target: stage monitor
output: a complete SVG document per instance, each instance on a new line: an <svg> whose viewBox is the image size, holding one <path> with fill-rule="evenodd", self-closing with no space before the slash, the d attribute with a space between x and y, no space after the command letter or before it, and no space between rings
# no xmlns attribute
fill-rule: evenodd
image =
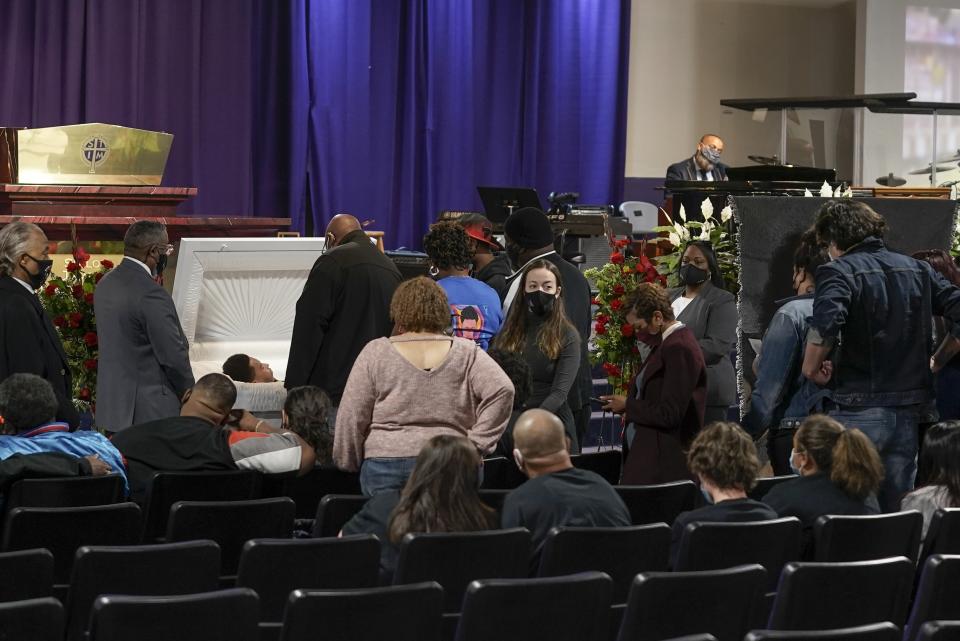
<svg viewBox="0 0 960 641"><path fill-rule="evenodd" d="M484 207L486 216L494 225L504 223L512 212L525 207L534 207L543 210L539 197L535 189L531 188L503 187L492 187L478 186L477 189Z"/></svg>
<svg viewBox="0 0 960 641"><path fill-rule="evenodd" d="M831 169L786 165L752 165L741 167L727 167L727 175L730 181L781 182L800 182L821 184L825 181L832 184L836 181L836 169Z"/></svg>

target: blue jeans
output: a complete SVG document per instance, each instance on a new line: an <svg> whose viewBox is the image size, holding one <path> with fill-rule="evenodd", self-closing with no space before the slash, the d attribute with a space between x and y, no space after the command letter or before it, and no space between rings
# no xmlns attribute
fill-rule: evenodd
<svg viewBox="0 0 960 641"><path fill-rule="evenodd" d="M878 496L880 507L885 512L898 511L901 497L913 489L917 469L916 460L918 449L918 425L922 412L921 406L912 405L899 407L876 407L872 408L838 407L827 414L848 428L859 428L876 446L884 466L885 473Z"/></svg>
<svg viewBox="0 0 960 641"><path fill-rule="evenodd" d="M362 494L369 497L385 491L402 489L414 468L416 457L398 457L396 458L368 458L363 461L360 471L360 482Z"/></svg>

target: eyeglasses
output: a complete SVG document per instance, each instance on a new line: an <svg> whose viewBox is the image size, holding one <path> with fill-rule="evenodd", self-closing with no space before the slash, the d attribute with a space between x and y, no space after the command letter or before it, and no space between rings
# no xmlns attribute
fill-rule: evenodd
<svg viewBox="0 0 960 641"><path fill-rule="evenodd" d="M175 248L173 244L168 244L164 246L158 245L157 248L160 249L161 253L170 256L174 252Z"/></svg>

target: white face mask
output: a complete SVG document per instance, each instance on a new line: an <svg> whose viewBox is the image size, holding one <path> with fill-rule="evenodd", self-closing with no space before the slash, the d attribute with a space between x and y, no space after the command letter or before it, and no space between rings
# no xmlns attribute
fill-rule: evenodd
<svg viewBox="0 0 960 641"><path fill-rule="evenodd" d="M797 475L801 475L801 468L797 467L794 461L795 457L797 453L795 449L792 447L789 459L789 465L792 472Z"/></svg>

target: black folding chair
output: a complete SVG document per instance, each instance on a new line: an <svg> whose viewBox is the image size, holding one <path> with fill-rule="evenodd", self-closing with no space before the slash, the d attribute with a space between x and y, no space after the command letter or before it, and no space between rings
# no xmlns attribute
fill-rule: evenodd
<svg viewBox="0 0 960 641"><path fill-rule="evenodd" d="M123 478L118 474L110 474L102 476L85 476L62 478L36 478L22 479L12 484L6 495L5 507L8 511L17 507L75 507L112 504L121 500L123 489Z"/></svg>
<svg viewBox="0 0 960 641"><path fill-rule="evenodd" d="M864 625L889 621L899 626L903 624L911 591L914 566L905 556L869 561L824 563L816 562L788 563L783 570L767 628L777 630L822 630Z"/></svg>
<svg viewBox="0 0 960 641"><path fill-rule="evenodd" d="M45 597L0 603L0 639L12 641L62 641L63 637L64 615L63 608L59 600L51 597Z"/></svg>
<svg viewBox="0 0 960 641"><path fill-rule="evenodd" d="M936 621L924 623L916 640L921 641L960 641L960 621Z"/></svg>
<svg viewBox="0 0 960 641"><path fill-rule="evenodd" d="M297 506L296 519L314 519L321 498L329 494L361 494L358 473L344 471L331 466L317 466L302 476L292 475L275 475L283 478L272 478L271 474L262 478L262 498L286 496L294 500Z"/></svg>
<svg viewBox="0 0 960 641"><path fill-rule="evenodd" d="M915 641L919 634L920 627L928 621L947 620L960 620L960 560L960 556L935 554L928 558L923 567L909 620L905 628L904 641Z"/></svg>
<svg viewBox="0 0 960 641"><path fill-rule="evenodd" d="M626 505L631 515L633 525L642 525L661 522L671 525L681 512L692 510L698 506L701 495L697 486L691 481L679 481L670 483L651 485L615 486L614 488Z"/></svg>
<svg viewBox="0 0 960 641"><path fill-rule="evenodd" d="M0 553L0 602L34 599L51 596L53 587L54 567L54 558L52 553L44 548L31 549Z"/></svg>
<svg viewBox="0 0 960 641"><path fill-rule="evenodd" d="M509 490L514 489L526 482L527 478L517 467L514 461L505 457L491 457L483 460L483 476L481 488L486 489L504 489Z"/></svg>
<svg viewBox="0 0 960 641"><path fill-rule="evenodd" d="M162 541L165 535L171 507L178 501L231 501L255 499L259 497L260 475L256 472L248 470L226 470L222 471L180 472L158 472L154 475L146 493L144 505L144 527L143 542Z"/></svg>
<svg viewBox="0 0 960 641"><path fill-rule="evenodd" d="M69 581L71 568L76 550L82 545L132 545L138 543L141 529L141 511L135 503L120 503L110 505L66 508L15 508L9 514L5 523L1 548L5 551L42 547L52 551L54 558L54 584L65 584Z"/></svg>
<svg viewBox="0 0 960 641"><path fill-rule="evenodd" d="M932 516L924 543L921 559L924 559L933 554L944 554L955 555L960 554L960 508L940 508Z"/></svg>
<svg viewBox="0 0 960 641"><path fill-rule="evenodd" d="M90 641L171 641L209 641L213 640L256 641L258 637L258 601L256 593L249 589L236 588L225 590L178 596L100 596L94 603L90 626Z"/></svg>
<svg viewBox="0 0 960 641"><path fill-rule="evenodd" d="M618 637L618 641L651 641L693 634L711 634L721 640L741 638L762 620L764 588L766 584L766 570L757 563L728 569L694 572L660 572L642 573L636 577L632 586Z"/></svg>
<svg viewBox="0 0 960 641"><path fill-rule="evenodd" d="M612 580L613 588L612 603L625 603L634 577L641 572L664 571L668 570L668 563L671 529L663 523L646 525L617 528L558 527L552 529L545 540L541 553L539 571L539 577L560 576L590 571L605 572Z"/></svg>
<svg viewBox="0 0 960 641"><path fill-rule="evenodd" d="M618 485L621 474L622 453L618 450L607 450L605 451L576 454L570 456L571 461L575 467L582 469L591 471L599 475L612 485Z"/></svg>
<svg viewBox="0 0 960 641"><path fill-rule="evenodd" d="M788 481L798 478L797 475L783 475L779 476L758 478L756 484L753 489L748 492L749 498L759 501L774 487L779 484Z"/></svg>
<svg viewBox="0 0 960 641"><path fill-rule="evenodd" d="M437 583L428 582L408 585L363 589L322 591L296 590L290 595L287 604L280 641L315 641L321 633L317 627L322 628L322 638L326 641L440 641L443 590Z"/></svg>
<svg viewBox="0 0 960 641"><path fill-rule="evenodd" d="M327 537L334 537L338 536L344 525L363 508L369 497L358 495L348 495L328 494L321 499L317 509L313 530L314 538Z"/></svg>
<svg viewBox="0 0 960 641"><path fill-rule="evenodd" d="M77 550L67 598L67 641L84 641L93 604L97 597L104 594L119 594L135 596L156 596L186 594L217 590L220 565L220 553L218 545L211 541L198 540L178 543L122 546L83 546Z"/></svg>
<svg viewBox="0 0 960 641"><path fill-rule="evenodd" d="M853 516L849 515L827 515L819 517L814 524L814 542L815 562L838 562L859 561L904 556L916 563L919 552L923 520L920 513L914 510L886 514Z"/></svg>
<svg viewBox="0 0 960 641"><path fill-rule="evenodd" d="M340 538L308 539L255 539L245 542L237 574L237 586L253 589L260 598L260 622L281 622L288 597L293 590L330 590L354 588L368 588L377 586L379 573L380 543L374 535L357 535Z"/></svg>
<svg viewBox="0 0 960 641"><path fill-rule="evenodd" d="M473 580L489 578L521 578L527 576L531 549L530 534L524 527L504 530L455 533L407 533L401 542L399 556L394 578L394 585L435 581L444 587L444 612L459 612L467 585Z"/></svg>
<svg viewBox="0 0 960 641"><path fill-rule="evenodd" d="M496 511L498 514L502 512L502 507L507 496L512 490L479 489L479 496L482 502Z"/></svg>
<svg viewBox="0 0 960 641"><path fill-rule="evenodd" d="M553 641L603 641L606 636L606 627L596 624L606 616L611 603L612 583L609 577L599 572L587 572L568 576L530 579L492 579L473 581L467 588L455 639L459 641L528 641L532 639L549 639Z"/></svg>
<svg viewBox="0 0 960 641"><path fill-rule="evenodd" d="M286 497L259 499L244 501L182 501L175 503L171 509L166 538L169 542L208 539L214 541L219 545L221 553L221 564L220 573L223 580L236 575L240 557L244 545L249 539L264 538L288 538L292 536L295 506L292 500Z"/></svg>
<svg viewBox="0 0 960 641"><path fill-rule="evenodd" d="M808 640L827 641L900 641L900 630L893 623L886 622L882 623L840 629L813 631L790 631L758 630L752 631L745 637L744 641L804 641Z"/></svg>
<svg viewBox="0 0 960 641"><path fill-rule="evenodd" d="M752 563L759 563L767 569L767 592L775 592L782 567L788 562L800 560L802 526L798 519L790 517L775 520L739 523L717 522L695 522L687 524L682 537L675 571L694 571L719 569Z"/></svg>

